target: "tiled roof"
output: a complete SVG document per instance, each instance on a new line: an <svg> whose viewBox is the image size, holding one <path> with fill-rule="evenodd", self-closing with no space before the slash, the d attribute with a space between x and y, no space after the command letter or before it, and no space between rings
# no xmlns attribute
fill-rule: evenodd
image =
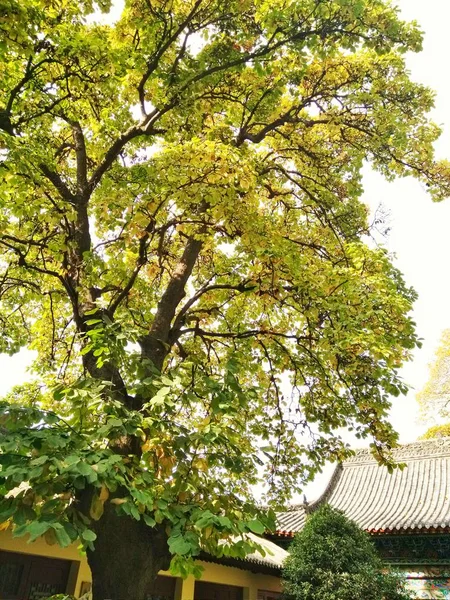
<svg viewBox="0 0 450 600"><path fill-rule="evenodd" d="M261 538L253 534L249 533L248 536L262 547L265 553L265 557L258 551L255 552L246 556L245 560L262 564L276 568L281 568L285 559L289 556L288 552L281 548L276 544L267 539Z"/></svg>
<svg viewBox="0 0 450 600"><path fill-rule="evenodd" d="M398 462L407 464L405 470L395 469L391 475L385 466L379 466L368 450L357 450L354 456L337 466L326 490L318 500L311 504L299 505L278 516L278 533L291 534L302 529L306 519L306 514L326 502L335 508L341 510L362 528L373 533L397 533L420 530L424 532L450 528L450 437L407 444L393 450L394 459Z"/></svg>
<svg viewBox="0 0 450 600"><path fill-rule="evenodd" d="M249 554L244 558L233 558L225 556L219 558L202 552L199 558L207 562L213 562L251 571L255 573L263 573L275 575L279 575L283 564L289 553L278 545L268 539L257 536L248 532L247 536L254 542L261 546L264 552L264 556L259 550Z"/></svg>

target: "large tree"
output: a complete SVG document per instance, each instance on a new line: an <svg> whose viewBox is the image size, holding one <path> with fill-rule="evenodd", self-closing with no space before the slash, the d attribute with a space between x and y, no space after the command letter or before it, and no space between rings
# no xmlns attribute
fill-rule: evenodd
<svg viewBox="0 0 450 600"><path fill-rule="evenodd" d="M171 563L174 574L192 571L199 550L242 557L252 547L244 533L272 526L272 513L258 509L253 484L263 481L267 502L282 502L330 458L344 457L348 450L335 430L344 426L370 438L380 461L397 437L386 420L390 397L406 390L396 372L417 342L409 313L414 297L384 250L367 244L368 212L362 201L361 167L368 161L387 177L413 175L425 183L436 200L449 193L449 167L434 162L432 145L440 130L424 116L433 104L433 93L408 78L403 55L422 47L418 26L402 22L389 1L378 0L129 0L114 26L99 25L87 14L110 8L108 0L3 0L0 5L0 200L0 303L1 352L13 353L26 346L37 352L34 383L14 391L1 405L1 521L15 533L66 545L79 538L87 550L95 599L145 598L159 569Z"/></svg>

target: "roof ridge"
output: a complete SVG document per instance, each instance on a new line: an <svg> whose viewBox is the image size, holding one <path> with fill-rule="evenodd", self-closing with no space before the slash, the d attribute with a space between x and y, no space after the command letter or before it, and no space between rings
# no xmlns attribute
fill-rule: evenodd
<svg viewBox="0 0 450 600"><path fill-rule="evenodd" d="M310 503L306 504L306 511L313 511L317 509L321 504L326 503L330 496L334 488L338 482L343 470L343 466L341 462L338 462L324 491L317 499Z"/></svg>
<svg viewBox="0 0 450 600"><path fill-rule="evenodd" d="M443 456L450 455L450 437L444 437L442 438L436 438L428 440L420 440L397 446L391 450L392 458L401 461L407 459L414 460L418 460L430 457ZM350 466L358 464L377 463L376 459L369 448L360 448L354 450L354 455L342 462L344 468Z"/></svg>
<svg viewBox="0 0 450 600"><path fill-rule="evenodd" d="M335 467L327 484L324 491L314 500L310 502L306 499L302 502L289 505L286 510L279 512L282 513L287 513L296 512L300 510L304 510L308 513L308 510L314 510L317 505L325 501L326 503L326 498L328 498L332 491L339 478L339 476L342 471L343 466L341 462L337 462Z"/></svg>

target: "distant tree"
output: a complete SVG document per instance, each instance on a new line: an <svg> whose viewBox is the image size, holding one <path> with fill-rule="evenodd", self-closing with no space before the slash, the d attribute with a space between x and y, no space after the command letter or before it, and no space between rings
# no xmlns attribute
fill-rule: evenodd
<svg viewBox="0 0 450 600"><path fill-rule="evenodd" d="M450 437L450 423L443 423L445 424L436 425L429 428L421 438L422 439L432 439L437 438Z"/></svg>
<svg viewBox="0 0 450 600"><path fill-rule="evenodd" d="M378 555L370 537L340 511L325 505L311 515L304 528L294 539L290 549L290 555L283 568L283 584L286 600L406 600L412 597L405 589L405 583L401 576L390 572Z"/></svg>
<svg viewBox="0 0 450 600"><path fill-rule="evenodd" d="M450 328L443 331L439 345L435 355L434 362L430 365L429 372L429 378L423 389L418 393L417 398L423 416L430 421L446 419L450 418Z"/></svg>

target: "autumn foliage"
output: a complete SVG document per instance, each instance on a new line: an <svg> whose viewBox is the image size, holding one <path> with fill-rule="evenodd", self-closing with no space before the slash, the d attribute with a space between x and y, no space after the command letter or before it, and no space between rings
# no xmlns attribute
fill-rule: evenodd
<svg viewBox="0 0 450 600"><path fill-rule="evenodd" d="M449 192L449 165L433 159L433 144L440 130L425 117L433 104L433 93L408 78L404 52L421 50L421 35L416 25L402 22L389 1L373 0L126 0L122 15L111 25L96 24L91 12L110 9L110 2L7 0L0 5L0 334L0 351L11 354L25 347L35 350L34 382L17 389L1 403L0 521L17 535L41 536L64 546L79 540L86 549L94 578L94 599L145 598L159 568L170 565L174 574L199 573L193 561L200 551L241 558L253 548L246 534L274 527L273 512L261 509L254 484L263 483L264 501L277 508L329 459L343 458L349 451L336 430L346 427L371 440L380 462L390 460L386 452L397 438L387 420L390 398L406 391L397 371L418 342L409 313L415 297L383 249L368 244L368 210L361 201L363 163L368 162L388 178L411 175L423 182L436 200ZM109 553L112 534L122 539L117 553Z"/></svg>

